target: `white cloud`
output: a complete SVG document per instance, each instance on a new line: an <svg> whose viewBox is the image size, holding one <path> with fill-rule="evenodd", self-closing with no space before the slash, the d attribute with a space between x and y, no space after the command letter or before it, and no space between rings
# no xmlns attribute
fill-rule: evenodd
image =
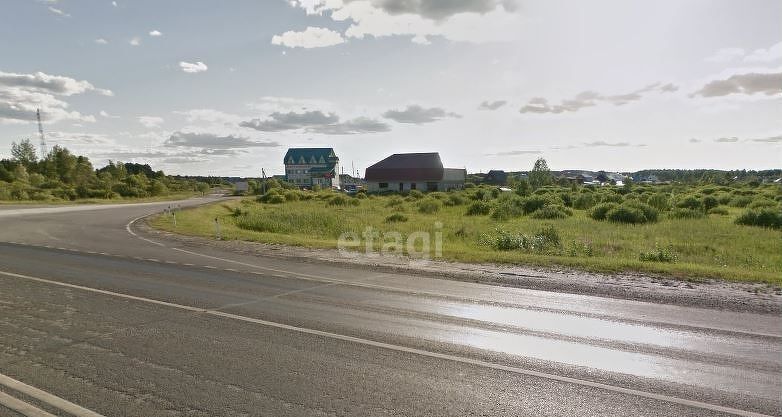
<svg viewBox="0 0 782 417"><path fill-rule="evenodd" d="M94 92L106 96L114 95L111 91L97 88L87 81L81 81L69 77L52 75L39 72L29 74L0 72L0 123L21 123L35 120L35 110L41 108L45 120L53 122L64 120L87 122L94 122L95 118L69 109L69 104L61 98L88 92Z"/></svg>
<svg viewBox="0 0 782 417"><path fill-rule="evenodd" d="M757 49L750 54L745 57L743 61L750 62L769 62L777 60L782 59L782 42L780 42L766 49Z"/></svg>
<svg viewBox="0 0 782 417"><path fill-rule="evenodd" d="M235 125L242 121L242 117L237 115L227 113L213 109L193 109L185 111L177 111L173 113L184 116L188 123L194 123L201 122L221 124L230 124Z"/></svg>
<svg viewBox="0 0 782 417"><path fill-rule="evenodd" d="M111 3L113 7L118 7L118 5L117 1L112 1L112 3Z"/></svg>
<svg viewBox="0 0 782 417"><path fill-rule="evenodd" d="M56 8L52 6L49 6L48 9L50 12L63 17L71 17L71 15L67 13L60 9Z"/></svg>
<svg viewBox="0 0 782 417"><path fill-rule="evenodd" d="M129 42L130 45L135 46L139 46L141 43L141 41L139 37L133 37Z"/></svg>
<svg viewBox="0 0 782 417"><path fill-rule="evenodd" d="M164 119L160 117L152 116L140 116L136 119L138 119L139 123L148 128L155 128L160 127L164 123Z"/></svg>
<svg viewBox="0 0 782 417"><path fill-rule="evenodd" d="M103 45L108 44L108 41L106 39L102 38L98 38L93 41L97 44Z"/></svg>
<svg viewBox="0 0 782 417"><path fill-rule="evenodd" d="M329 29L317 27L308 27L303 31L299 32L293 31L288 31L280 35L273 36L271 43L275 45L280 45L292 48L300 47L305 48L309 48L328 47L346 42L340 33Z"/></svg>
<svg viewBox="0 0 782 417"><path fill-rule="evenodd" d="M514 0L466 0L452 1L416 0L291 0L291 5L305 10L307 14L325 14L335 21L351 23L343 35L347 38L354 38L396 36L411 36L412 41L419 44L428 44L430 36L440 36L450 40L477 43L521 39L522 17L518 12Z"/></svg>
<svg viewBox="0 0 782 417"><path fill-rule="evenodd" d="M163 35L162 32L161 32L157 30L153 30L149 32L149 36L155 37L159 37Z"/></svg>
<svg viewBox="0 0 782 417"><path fill-rule="evenodd" d="M706 61L713 62L728 62L743 57L745 53L744 49L740 48L722 48L712 55L706 58Z"/></svg>
<svg viewBox="0 0 782 417"><path fill-rule="evenodd" d="M195 63L191 63L182 61L178 63L182 71L188 73L198 73L203 72L208 70L208 66L202 62L199 61Z"/></svg>
<svg viewBox="0 0 782 417"><path fill-rule="evenodd" d="M100 116L105 118L109 118L116 119L120 117L118 116L112 115L107 112L103 110L102 109L99 113Z"/></svg>

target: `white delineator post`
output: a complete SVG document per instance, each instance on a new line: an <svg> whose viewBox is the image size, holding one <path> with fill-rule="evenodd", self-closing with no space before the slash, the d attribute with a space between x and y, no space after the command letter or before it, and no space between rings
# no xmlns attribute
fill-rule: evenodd
<svg viewBox="0 0 782 417"><path fill-rule="evenodd" d="M220 229L219 221L217 217L216 216L214 220L215 224L216 238L217 240L221 240L221 236Z"/></svg>

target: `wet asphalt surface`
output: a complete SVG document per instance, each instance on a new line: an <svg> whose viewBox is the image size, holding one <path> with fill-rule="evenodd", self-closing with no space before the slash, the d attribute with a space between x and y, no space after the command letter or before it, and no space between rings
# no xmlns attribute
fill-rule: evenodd
<svg viewBox="0 0 782 417"><path fill-rule="evenodd" d="M0 261L0 372L107 416L365 415L726 415L710 409L635 394L641 392L772 415L782 415L782 319L776 315L746 313L502 287L292 260L227 253L216 248L192 246L129 233L125 225L135 218L169 206L165 203L127 206L50 208L0 207ZM632 390L627 392L588 385L594 382ZM485 364L505 365L513 370L498 369ZM561 376L589 383L565 382Z"/></svg>

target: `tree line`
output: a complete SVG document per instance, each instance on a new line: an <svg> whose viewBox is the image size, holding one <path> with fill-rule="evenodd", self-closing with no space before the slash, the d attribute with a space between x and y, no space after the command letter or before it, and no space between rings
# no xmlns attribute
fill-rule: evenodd
<svg viewBox="0 0 782 417"><path fill-rule="evenodd" d="M140 198L168 195L174 193L189 192L207 192L210 187L207 183L188 179L176 178L165 175L163 171L155 171L147 164L126 163L110 161L105 167L96 170L87 157L74 154L64 147L55 146L45 155L39 158L35 147L30 140L26 139L11 145L11 159L0 159L0 200L35 200L39 201L54 200Z"/></svg>

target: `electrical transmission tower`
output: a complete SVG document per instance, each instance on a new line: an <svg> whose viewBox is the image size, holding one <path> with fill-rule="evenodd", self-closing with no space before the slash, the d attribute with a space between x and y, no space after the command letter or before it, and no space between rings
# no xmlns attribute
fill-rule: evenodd
<svg viewBox="0 0 782 417"><path fill-rule="evenodd" d="M44 133L42 125L40 108L36 110L38 128L40 140L40 145L41 159L45 159L48 152Z"/></svg>

